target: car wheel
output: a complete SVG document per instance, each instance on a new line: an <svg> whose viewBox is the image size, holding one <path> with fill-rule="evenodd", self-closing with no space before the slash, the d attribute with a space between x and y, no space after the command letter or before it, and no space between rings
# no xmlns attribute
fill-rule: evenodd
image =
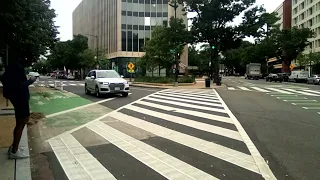
<svg viewBox="0 0 320 180"><path fill-rule="evenodd" d="M85 85L85 92L88 96L89 95L92 93L87 89L87 85Z"/></svg>
<svg viewBox="0 0 320 180"><path fill-rule="evenodd" d="M95 91L96 97L100 97L101 95L99 91L99 89L96 85Z"/></svg>
<svg viewBox="0 0 320 180"><path fill-rule="evenodd" d="M122 93L123 98L124 97L127 97L128 95L128 93L124 92L126 93Z"/></svg>

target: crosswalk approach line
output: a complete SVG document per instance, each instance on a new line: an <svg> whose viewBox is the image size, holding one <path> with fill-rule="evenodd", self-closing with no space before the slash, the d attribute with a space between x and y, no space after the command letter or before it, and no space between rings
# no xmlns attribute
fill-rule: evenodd
<svg viewBox="0 0 320 180"><path fill-rule="evenodd" d="M165 177L169 179L184 179L189 180L208 179L217 180L217 178L210 175L182 161L159 150L141 141L137 140L132 137L121 132L103 123L103 122L98 121L88 125L88 128L107 140L108 141L124 151L146 165Z"/></svg>

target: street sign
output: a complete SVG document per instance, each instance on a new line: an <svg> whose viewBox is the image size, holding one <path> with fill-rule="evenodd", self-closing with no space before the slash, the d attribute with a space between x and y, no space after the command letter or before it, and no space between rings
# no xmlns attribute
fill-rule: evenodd
<svg viewBox="0 0 320 180"><path fill-rule="evenodd" d="M136 71L128 69L128 71L127 69L128 73L134 73Z"/></svg>
<svg viewBox="0 0 320 180"><path fill-rule="evenodd" d="M127 66L129 69L129 70L133 70L135 66L131 61Z"/></svg>
<svg viewBox="0 0 320 180"><path fill-rule="evenodd" d="M175 53L175 50L174 49L170 49L170 53Z"/></svg>
<svg viewBox="0 0 320 180"><path fill-rule="evenodd" d="M292 71L294 67L295 66L291 64L290 67L290 68Z"/></svg>

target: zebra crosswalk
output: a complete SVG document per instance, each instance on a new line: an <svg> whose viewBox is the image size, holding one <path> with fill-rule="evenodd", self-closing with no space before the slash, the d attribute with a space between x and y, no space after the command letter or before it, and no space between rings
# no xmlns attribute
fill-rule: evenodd
<svg viewBox="0 0 320 180"><path fill-rule="evenodd" d="M72 131L67 132L48 140L51 147L65 174L70 180L79 179L177 179L185 180L224 179L276 179L269 167L239 122L215 90L172 90L168 89L156 92L132 103L128 104L85 125ZM99 145L92 143L99 139Z"/></svg>
<svg viewBox="0 0 320 180"><path fill-rule="evenodd" d="M32 85L29 87L42 87L49 86L54 87L55 85L58 86L64 86L62 87L71 86L83 86L85 85L84 82L76 81L37 81Z"/></svg>
<svg viewBox="0 0 320 180"><path fill-rule="evenodd" d="M320 96L320 90L313 90L306 88L299 88L287 86L283 86L275 87L272 86L258 87L249 86L251 87L240 86L237 86L235 87L227 87L228 90L232 90L233 91L237 90L246 91L252 91L268 93L276 93L294 95L299 95L316 96Z"/></svg>

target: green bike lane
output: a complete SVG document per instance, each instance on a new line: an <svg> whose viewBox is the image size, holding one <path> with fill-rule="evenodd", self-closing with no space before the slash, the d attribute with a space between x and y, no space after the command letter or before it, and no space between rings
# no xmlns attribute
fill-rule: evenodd
<svg viewBox="0 0 320 180"><path fill-rule="evenodd" d="M305 110L311 112L316 113L320 115L320 97L318 96L312 96L297 94L292 94L274 93L268 93L269 95L287 103L294 106L300 107Z"/></svg>
<svg viewBox="0 0 320 180"><path fill-rule="evenodd" d="M34 153L41 153L45 152L50 151L50 147L46 140L56 136L94 120L114 110L107 107L100 104L100 103L110 101L115 98L105 99L101 99L101 101L93 102L89 100L72 93L47 89L43 91L31 92L30 103L30 108L32 112L42 113L45 117L32 126L30 126L28 131L30 143Z"/></svg>

